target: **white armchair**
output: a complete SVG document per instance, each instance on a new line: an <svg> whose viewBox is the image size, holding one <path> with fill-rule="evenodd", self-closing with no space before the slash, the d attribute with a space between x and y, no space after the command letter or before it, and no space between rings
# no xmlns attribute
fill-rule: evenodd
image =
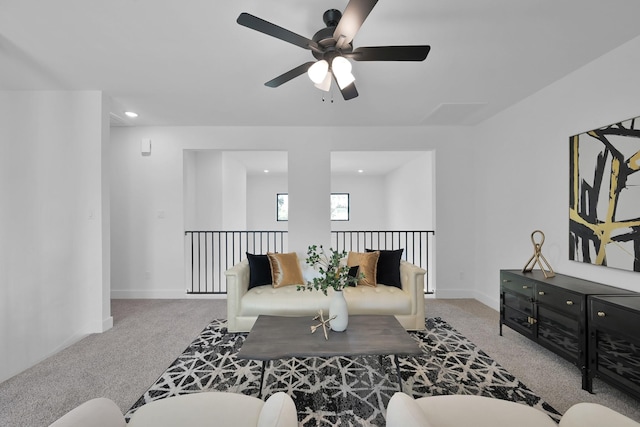
<svg viewBox="0 0 640 427"><path fill-rule="evenodd" d="M561 419L559 425L545 413L528 405L488 397L465 395L432 396L415 399L405 393L397 392L390 400L387 408L386 419L386 427L464 427L468 426L481 427L609 427L640 427L640 424L602 405L591 403L580 403L571 407Z"/></svg>

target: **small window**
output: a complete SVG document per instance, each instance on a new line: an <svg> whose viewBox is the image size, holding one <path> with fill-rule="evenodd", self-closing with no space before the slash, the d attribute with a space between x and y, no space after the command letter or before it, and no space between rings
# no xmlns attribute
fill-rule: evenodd
<svg viewBox="0 0 640 427"><path fill-rule="evenodd" d="M331 221L349 221L349 193L331 193Z"/></svg>
<svg viewBox="0 0 640 427"><path fill-rule="evenodd" d="M284 193L277 193L277 221L288 221L288 194Z"/></svg>
<svg viewBox="0 0 640 427"><path fill-rule="evenodd" d="M330 202L331 206L331 221L349 221L349 214L350 208L349 193L332 193ZM288 193L277 193L277 210L276 215L277 221L288 221Z"/></svg>

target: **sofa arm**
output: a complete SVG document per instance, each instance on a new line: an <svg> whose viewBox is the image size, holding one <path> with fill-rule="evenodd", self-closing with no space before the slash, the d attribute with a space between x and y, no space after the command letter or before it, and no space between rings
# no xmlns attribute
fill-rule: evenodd
<svg viewBox="0 0 640 427"><path fill-rule="evenodd" d="M426 271L416 265L403 260L400 261L400 274L402 290L410 295L412 303L411 314L416 316L419 322L415 329L424 329L425 310L424 303L424 283Z"/></svg>
<svg viewBox="0 0 640 427"><path fill-rule="evenodd" d="M248 260L245 259L231 268L225 271L227 296L227 314L228 330L235 333L238 329L236 323L237 317L240 311L240 305L243 295L247 293L249 288L250 274L250 270Z"/></svg>

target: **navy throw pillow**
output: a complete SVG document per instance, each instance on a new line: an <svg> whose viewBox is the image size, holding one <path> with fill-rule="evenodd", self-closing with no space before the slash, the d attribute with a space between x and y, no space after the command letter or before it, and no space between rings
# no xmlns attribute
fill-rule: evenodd
<svg viewBox="0 0 640 427"><path fill-rule="evenodd" d="M383 284L396 287L401 289L400 268L400 263L404 249L399 249L395 250L379 250L380 254L377 265L376 280L377 284ZM366 252L372 252L377 250L369 249L365 249Z"/></svg>
<svg viewBox="0 0 640 427"><path fill-rule="evenodd" d="M270 284L272 283L272 273L270 263L267 255L258 255L245 252L249 263L250 273L249 289L258 286Z"/></svg>

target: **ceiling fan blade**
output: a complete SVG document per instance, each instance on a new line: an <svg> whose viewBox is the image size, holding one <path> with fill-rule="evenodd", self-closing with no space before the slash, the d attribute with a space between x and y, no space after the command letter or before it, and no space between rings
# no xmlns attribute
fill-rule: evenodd
<svg viewBox="0 0 640 427"><path fill-rule="evenodd" d="M351 43L363 23L373 8L376 4L378 0L350 0L346 7L338 24L334 32L333 38L336 40L336 47L340 49Z"/></svg>
<svg viewBox="0 0 640 427"><path fill-rule="evenodd" d="M316 42L269 22L248 13L241 13L237 19L237 23L246 27L263 33L306 49L322 51Z"/></svg>
<svg viewBox="0 0 640 427"><path fill-rule="evenodd" d="M345 57L349 57L357 61L424 61L430 51L430 46L426 45L416 45L414 46L391 46L363 47L357 48L352 52L344 55Z"/></svg>
<svg viewBox="0 0 640 427"><path fill-rule="evenodd" d="M275 88L307 72L307 70L316 62L310 61L299 66L271 80L265 83L265 86Z"/></svg>
<svg viewBox="0 0 640 427"><path fill-rule="evenodd" d="M337 80L335 76L332 71L333 78L336 83L336 84L340 90L343 97L345 101L352 99L358 96L359 95L357 90L355 86L355 82L353 82L341 89L337 82Z"/></svg>

